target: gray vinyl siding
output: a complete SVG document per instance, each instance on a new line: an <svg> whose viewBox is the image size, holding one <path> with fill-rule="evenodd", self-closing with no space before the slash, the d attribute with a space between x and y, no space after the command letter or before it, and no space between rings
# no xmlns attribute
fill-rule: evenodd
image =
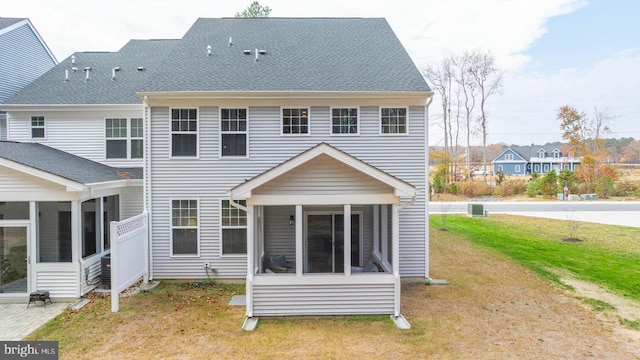
<svg viewBox="0 0 640 360"><path fill-rule="evenodd" d="M80 296L79 291L79 275L78 271L52 271L48 270L46 271L42 271L36 272L34 289L45 289L49 291L52 298L76 298Z"/></svg>
<svg viewBox="0 0 640 360"><path fill-rule="evenodd" d="M0 103L5 102L8 98L57 64L51 57L29 25L25 24L0 35L0 80Z"/></svg>
<svg viewBox="0 0 640 360"><path fill-rule="evenodd" d="M299 284L263 285L253 285L253 316L316 315L345 315L394 314L394 283L379 283L377 284L316 284L305 286Z"/></svg>
<svg viewBox="0 0 640 360"><path fill-rule="evenodd" d="M29 142L36 141L44 145L111 166L122 167L143 167L143 159L106 159L105 118L142 118L142 106L140 110L84 111L60 111L52 112L36 111L30 112L16 111L8 113L8 124L10 131L9 140L23 142ZM43 116L45 120L45 138L31 139L31 116Z"/></svg>
<svg viewBox="0 0 640 360"><path fill-rule="evenodd" d="M261 173L322 142L326 142L358 158L415 186L421 190L415 204L400 212L400 271L402 276L425 276L426 215L425 192L425 166L426 162L425 137L425 108L421 106L409 107L409 135L391 136L381 136L379 129L379 106L360 107L360 135L336 136L330 134L330 106L311 106L310 111L310 135L288 136L281 135L280 106L254 107L247 103L248 113L248 158L239 159L219 158L219 107L199 106L199 157L195 159L170 159L170 119L168 107L155 107L151 109L151 172L153 264L154 278L206 278L202 262L211 262L220 278L244 278L246 274L246 256L221 256L219 218L220 199L227 199L227 190ZM199 199L200 217L200 257L170 257L170 202L172 198ZM175 108L189 108L176 103ZM403 197L402 202L411 200Z"/></svg>
<svg viewBox="0 0 640 360"><path fill-rule="evenodd" d="M144 211L143 189L142 186L130 186L122 189L119 200L120 202L120 216L121 220L127 219L140 214Z"/></svg>

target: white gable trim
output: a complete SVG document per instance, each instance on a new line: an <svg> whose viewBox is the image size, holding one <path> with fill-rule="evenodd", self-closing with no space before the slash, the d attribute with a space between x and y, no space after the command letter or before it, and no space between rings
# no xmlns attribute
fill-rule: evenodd
<svg viewBox="0 0 640 360"><path fill-rule="evenodd" d="M0 158L0 165L23 173L32 176L66 187L68 192L80 192L86 189L84 185L75 181L67 179L63 177L44 171L9 160L4 158Z"/></svg>
<svg viewBox="0 0 640 360"><path fill-rule="evenodd" d="M245 199L251 197L253 189L269 182L276 178L321 155L326 155L371 177L393 188L395 196L407 196L412 197L416 196L419 190L412 185L390 175L326 143L321 143L316 146L296 156L237 186L228 192L232 199Z"/></svg>

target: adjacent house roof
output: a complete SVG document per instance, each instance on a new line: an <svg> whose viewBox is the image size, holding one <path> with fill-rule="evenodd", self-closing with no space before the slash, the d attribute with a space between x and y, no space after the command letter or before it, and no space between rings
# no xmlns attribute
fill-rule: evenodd
<svg viewBox="0 0 640 360"><path fill-rule="evenodd" d="M12 97L7 100L5 104L37 104L41 105L70 104L140 104L140 99L136 96L136 92L141 86L158 68L161 61L178 42L178 40L131 40L117 52L77 52L43 75Z"/></svg>
<svg viewBox="0 0 640 360"><path fill-rule="evenodd" d="M381 18L223 18L219 19L199 18L162 63L161 67L141 89L142 92L214 92L237 91L241 92L276 91L344 91L348 92L421 91L431 91L424 79L385 19ZM212 51L208 57L208 46Z"/></svg>
<svg viewBox="0 0 640 360"><path fill-rule="evenodd" d="M84 185L130 179L142 179L142 173L141 169L118 169L59 150L37 143L26 143L7 141L0 141L0 160L5 159L25 166L61 177Z"/></svg>
<svg viewBox="0 0 640 360"><path fill-rule="evenodd" d="M26 20L27 19L21 18L6 18L0 17L0 30L4 29L18 22Z"/></svg>

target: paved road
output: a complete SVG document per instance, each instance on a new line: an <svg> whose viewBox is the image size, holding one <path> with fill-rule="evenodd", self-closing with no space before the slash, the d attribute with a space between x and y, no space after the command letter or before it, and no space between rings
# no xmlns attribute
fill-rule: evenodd
<svg viewBox="0 0 640 360"><path fill-rule="evenodd" d="M490 214L509 214L560 219L601 223L626 226L640 227L640 202L582 201L576 202L560 201L538 202L500 202L492 201L484 202L480 201L464 202L434 202L429 202L429 213L433 214L444 213L467 213L468 204L482 204L484 209Z"/></svg>

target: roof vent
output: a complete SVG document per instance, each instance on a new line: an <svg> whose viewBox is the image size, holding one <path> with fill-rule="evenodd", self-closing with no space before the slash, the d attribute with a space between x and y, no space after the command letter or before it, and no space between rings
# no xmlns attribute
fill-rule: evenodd
<svg viewBox="0 0 640 360"><path fill-rule="evenodd" d="M76 65L76 60L75 62L76 58L75 55L73 55L69 58L71 59L71 63L72 65Z"/></svg>
<svg viewBox="0 0 640 360"><path fill-rule="evenodd" d="M119 72L120 71L120 67L114 67L112 70L112 80L114 80L116 76L116 72Z"/></svg>
<svg viewBox="0 0 640 360"><path fill-rule="evenodd" d="M231 46L233 45L233 41L232 37L229 37L229 40L228 45Z"/></svg>
<svg viewBox="0 0 640 360"><path fill-rule="evenodd" d="M211 45L208 45L206 48L207 52L207 56L211 56L212 54L212 49Z"/></svg>
<svg viewBox="0 0 640 360"><path fill-rule="evenodd" d="M67 81L69 81L69 71L67 68L65 71L65 81L64 79L65 83Z"/></svg>
<svg viewBox="0 0 640 360"><path fill-rule="evenodd" d="M244 50L244 55L250 55L251 54L251 50Z"/></svg>
<svg viewBox="0 0 640 360"><path fill-rule="evenodd" d="M74 67L71 68L72 71L75 72L79 69L78 68L74 66Z"/></svg>
<svg viewBox="0 0 640 360"><path fill-rule="evenodd" d="M258 51L260 55L266 55L266 50L260 50Z"/></svg>
<svg viewBox="0 0 640 360"><path fill-rule="evenodd" d="M90 79L90 73L91 67L86 67L84 68L85 74L85 81L91 80Z"/></svg>
<svg viewBox="0 0 640 360"><path fill-rule="evenodd" d="M140 72L144 71L146 69L142 66L138 66L140 67L137 67L137 71Z"/></svg>
<svg viewBox="0 0 640 360"><path fill-rule="evenodd" d="M255 61L258 62L259 60L259 52L257 48L255 50Z"/></svg>

